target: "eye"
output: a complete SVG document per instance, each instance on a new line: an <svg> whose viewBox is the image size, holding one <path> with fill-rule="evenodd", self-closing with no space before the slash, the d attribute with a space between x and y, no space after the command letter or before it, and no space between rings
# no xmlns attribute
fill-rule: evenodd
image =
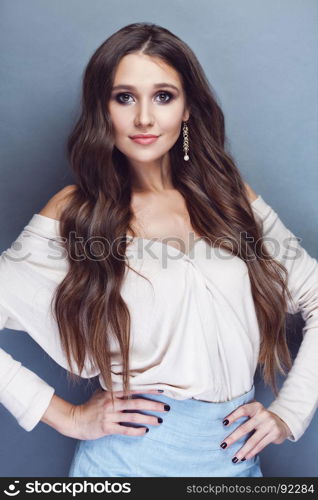
<svg viewBox="0 0 318 500"><path fill-rule="evenodd" d="M120 93L115 96L116 100L120 103L125 103L130 102L126 99L122 100L119 98L123 96L128 97L126 96L131 97L129 94L125 93Z"/></svg>
<svg viewBox="0 0 318 500"><path fill-rule="evenodd" d="M163 91L156 95L161 96L167 96L170 98L167 100L161 100L160 98L160 102L164 103L168 102L172 100L174 96L169 92Z"/></svg>
<svg viewBox="0 0 318 500"><path fill-rule="evenodd" d="M162 91L157 94L157 97L160 97L159 101L156 101L164 104L169 102L175 97L170 92L164 91ZM128 104L130 103L129 98L132 97L129 93L122 93L124 92L116 94L115 96L115 100L120 103L123 104ZM168 99L164 99L165 96L168 96Z"/></svg>

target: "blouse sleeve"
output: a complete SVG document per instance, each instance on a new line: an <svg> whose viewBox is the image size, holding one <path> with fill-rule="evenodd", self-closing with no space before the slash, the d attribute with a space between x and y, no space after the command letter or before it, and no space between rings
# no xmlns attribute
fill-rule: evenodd
<svg viewBox="0 0 318 500"><path fill-rule="evenodd" d="M271 206L266 203L260 195L251 204L254 214L263 223L263 234L265 238L265 243L271 255L285 266L288 272L288 287L294 303L288 302L288 312L293 314L300 312L305 323L302 333L303 337L299 350L291 368L276 398L267 409L278 415L282 420L286 422L293 435L287 438L294 443L299 440L311 422L318 406L318 365L317 361L318 345L318 261L307 253L305 249L299 244L298 238L285 226Z"/></svg>
<svg viewBox="0 0 318 500"><path fill-rule="evenodd" d="M55 389L34 373L12 357L12 356L0 348L0 403L14 416L21 427L27 431L31 431L38 423L48 407L54 393ZM0 304L0 330L4 329L9 324L9 317L6 311Z"/></svg>
<svg viewBox="0 0 318 500"><path fill-rule="evenodd" d="M59 221L35 213L11 246L0 254L0 329L7 328L27 332L36 343L59 365L66 370L70 370L67 358L62 348L58 326L51 313L51 301L56 288L68 271L68 259L60 240ZM54 393L54 388L20 363L2 349L0 349L0 401L17 420L20 425L27 431L32 430L44 414ZM84 378L90 378L99 374L99 369L95 367L86 354L83 372L79 373L73 358L74 373Z"/></svg>

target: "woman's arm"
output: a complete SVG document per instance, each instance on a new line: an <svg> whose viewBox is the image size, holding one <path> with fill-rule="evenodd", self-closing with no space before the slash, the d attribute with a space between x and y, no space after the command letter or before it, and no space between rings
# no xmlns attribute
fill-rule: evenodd
<svg viewBox="0 0 318 500"><path fill-rule="evenodd" d="M32 371L22 365L22 363L16 360L8 353L0 348L0 402L16 419L19 425L27 431L31 431L36 426L47 407L54 393L55 389L47 383ZM8 317L3 309L0 307L0 331L6 326L6 320Z"/></svg>
<svg viewBox="0 0 318 500"><path fill-rule="evenodd" d="M39 232L22 231L20 236L10 249L0 254L0 330L6 328L18 330L24 330L24 319L27 326L25 330L31 332L35 340L45 349L49 347L51 355L56 354L55 360L60 358L59 354L55 349L54 339L45 339L45 335L52 335L56 333L44 327L42 331L38 332L38 324L43 324L47 314L45 308L46 304L43 297L50 294L58 280L60 271L58 262L42 258L42 252L45 257L48 252L46 243L50 240L40 236ZM19 425L27 431L31 431L38 423L52 402L55 389L0 347L0 402L16 419ZM68 196L75 188L71 185L64 188L51 198L42 211L43 215L53 218L58 218L62 207ZM55 396L53 403L56 419L54 424L63 430L65 421L65 409L68 403L64 404L62 409L60 397ZM59 399L58 409L55 402ZM64 410L58 414L57 409ZM51 415L52 409L47 416Z"/></svg>
<svg viewBox="0 0 318 500"><path fill-rule="evenodd" d="M309 425L317 409L318 403L318 366L317 362L318 342L318 261L310 255L299 243L298 239L283 223L271 206L260 196L251 205L256 216L262 221L264 236L276 245L268 245L269 254L274 252L273 257L284 265L288 272L288 288L293 299L293 304L288 300L288 312L292 314L300 312L305 323L303 330L303 338L299 350L291 368L275 400L266 408L279 416L288 426L293 435L287 439L291 441L298 441Z"/></svg>
<svg viewBox="0 0 318 500"><path fill-rule="evenodd" d="M73 424L73 418L75 405L68 402L55 394L54 394L51 400L47 409L43 415L41 421L52 427L57 431L62 434L66 436L76 438L76 430Z"/></svg>

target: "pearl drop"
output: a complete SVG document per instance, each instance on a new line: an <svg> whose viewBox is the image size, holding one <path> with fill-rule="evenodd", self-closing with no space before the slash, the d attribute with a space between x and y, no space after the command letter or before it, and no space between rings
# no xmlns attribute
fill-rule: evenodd
<svg viewBox="0 0 318 500"><path fill-rule="evenodd" d="M185 161L188 161L189 160L189 156L187 155L185 155L184 158Z"/></svg>

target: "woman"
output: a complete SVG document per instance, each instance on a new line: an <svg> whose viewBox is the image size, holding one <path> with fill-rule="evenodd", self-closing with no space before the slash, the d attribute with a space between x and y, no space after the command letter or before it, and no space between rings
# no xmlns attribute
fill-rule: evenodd
<svg viewBox="0 0 318 500"><path fill-rule="evenodd" d="M1 401L27 431L32 429L40 420L79 440L68 476L262 476L259 454L268 444L299 440L315 412L317 369L313 355L317 346L318 264L295 241L291 250L298 250L298 259L284 260L286 238L293 237L271 207L244 182L233 160L225 150L224 117L200 65L190 48L170 31L153 24L137 23L124 27L107 39L92 56L84 74L82 112L68 141L69 160L77 181L56 194L38 214L34 214L15 245L2 254L0 295L3 327L23 328L62 366L69 370L71 378L99 376L101 386L84 405L74 406L55 395L53 388L2 351L4 387ZM278 397L275 379L276 371L285 374L292 364L286 340L285 314L302 310L308 332L296 360ZM267 409L254 398L254 376L257 365L277 397ZM264 234L278 245L278 254L262 243ZM48 255L48 243L58 253L53 257ZM20 288L23 277L28 284Z"/></svg>

